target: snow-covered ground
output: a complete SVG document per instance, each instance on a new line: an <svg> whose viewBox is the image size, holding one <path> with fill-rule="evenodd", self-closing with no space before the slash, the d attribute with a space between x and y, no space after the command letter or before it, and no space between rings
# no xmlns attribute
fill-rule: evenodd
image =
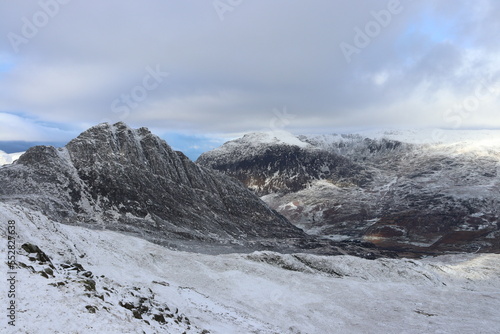
<svg viewBox="0 0 500 334"><path fill-rule="evenodd" d="M0 332L7 333L193 333L498 333L500 329L498 314L500 307L500 255L488 254L450 255L420 260L382 259L372 261L348 256L327 257L301 254L288 255L266 252L248 254L210 255L173 251L137 238L110 231L100 231L58 224L35 212L0 203L1 248L0 303L4 314L9 301L7 297L7 225L9 220L16 222L17 261L34 268L17 268L16 298L17 316L15 329L8 325L6 315L1 316ZM50 265L28 260L28 253L19 247L26 242L36 245L50 257L55 270L45 278L39 273ZM135 317L132 308L144 305L142 320ZM79 263L86 271L76 271L64 263ZM95 284L95 290L88 286L88 270ZM165 321L155 321L162 311Z"/></svg>
<svg viewBox="0 0 500 334"><path fill-rule="evenodd" d="M0 166L7 164L10 164L18 159L24 152L13 153L9 154L4 152L5 151L0 151Z"/></svg>

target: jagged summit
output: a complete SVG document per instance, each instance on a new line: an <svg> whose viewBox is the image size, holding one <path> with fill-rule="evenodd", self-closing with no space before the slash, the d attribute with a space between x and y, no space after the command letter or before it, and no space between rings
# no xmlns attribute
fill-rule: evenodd
<svg viewBox="0 0 500 334"><path fill-rule="evenodd" d="M239 243L243 244L269 238L275 239L304 238L305 234L270 208L237 181L224 175L206 169L190 161L184 154L175 151L164 141L145 128L132 129L122 122L114 124L103 123L88 129L63 147L37 146L30 149L14 164L0 169L1 186L0 201L21 203L44 213L54 220L70 224L81 224L96 228L105 228L134 233L160 243L168 244L175 240Z"/></svg>

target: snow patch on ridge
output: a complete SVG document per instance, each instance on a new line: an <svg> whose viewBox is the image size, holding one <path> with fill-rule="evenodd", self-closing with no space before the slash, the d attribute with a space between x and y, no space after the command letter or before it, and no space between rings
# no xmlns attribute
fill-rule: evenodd
<svg viewBox="0 0 500 334"><path fill-rule="evenodd" d="M253 142L256 144L282 144L294 146L298 146L302 148L309 146L310 145L302 141L293 134L283 130L277 130L275 131L271 131L267 132L257 133L246 135L242 138Z"/></svg>
<svg viewBox="0 0 500 334"><path fill-rule="evenodd" d="M301 148L306 148L315 149L312 145L303 141L293 134L283 130L278 130L274 131L262 132L245 134L243 137L227 142L221 146L209 152L205 153L206 154L221 156L231 156L236 150L239 155L247 155L251 156L270 146L277 145L295 146Z"/></svg>

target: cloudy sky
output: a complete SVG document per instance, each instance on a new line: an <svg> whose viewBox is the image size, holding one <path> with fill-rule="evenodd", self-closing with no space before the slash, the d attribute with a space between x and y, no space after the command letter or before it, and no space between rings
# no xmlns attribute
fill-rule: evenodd
<svg viewBox="0 0 500 334"><path fill-rule="evenodd" d="M500 29L500 1L492 0L399 0L311 0L305 1L269 0L108 0L104 1L60 0L18 1L0 0L0 150L12 150L12 143L29 142L64 143L85 129L101 122L124 121L134 127L146 126L176 147L195 157L197 153L218 145L225 140L252 131L283 129L295 133L326 133L371 128L499 128L500 62L498 36Z"/></svg>

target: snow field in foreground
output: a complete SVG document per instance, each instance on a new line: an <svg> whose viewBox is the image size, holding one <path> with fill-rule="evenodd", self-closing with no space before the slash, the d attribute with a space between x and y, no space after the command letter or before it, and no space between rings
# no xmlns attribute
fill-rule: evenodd
<svg viewBox="0 0 500 334"><path fill-rule="evenodd" d="M7 303L7 221L16 221L18 251L26 241L36 245L49 256L57 269L53 277L45 278L24 268L17 269L17 325L14 331L7 325L6 314L0 317L0 331L9 333L153 333L168 328L168 333L200 333L204 330L214 333L498 333L500 329L498 314L500 307L500 256L493 254L450 255L420 260L392 259L367 260L349 256L326 257L302 254L285 255L271 252L256 252L251 254L209 255L173 251L137 238L110 231L98 231L51 222L41 214L18 207L0 203L1 262L4 269L0 272L0 307L5 310ZM168 306L171 312L186 317L190 321L168 322L165 326L135 318L130 310L118 305L138 297L150 298L150 308ZM103 301L84 289L81 276L62 270L59 264L76 262L95 276L95 294L105 296ZM37 269L39 265L29 260L27 253L20 249L17 259ZM88 305L97 307L95 313L89 313ZM61 281L67 282L64 286L56 286Z"/></svg>

